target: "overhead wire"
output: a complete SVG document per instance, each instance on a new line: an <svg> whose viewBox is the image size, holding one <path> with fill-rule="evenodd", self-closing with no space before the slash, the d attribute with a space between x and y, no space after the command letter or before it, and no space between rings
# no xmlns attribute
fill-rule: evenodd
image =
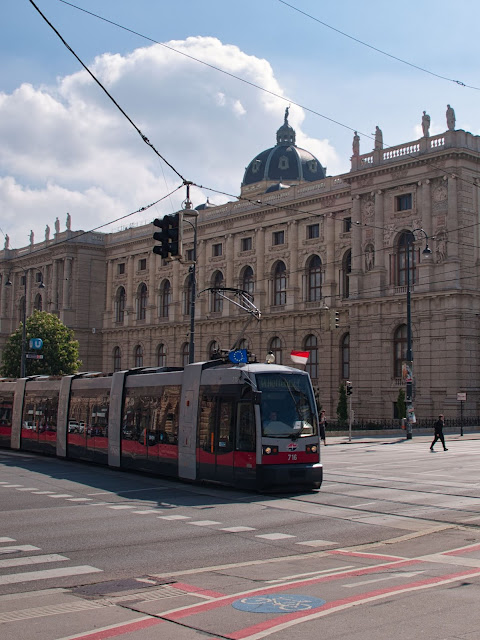
<svg viewBox="0 0 480 640"><path fill-rule="evenodd" d="M309 13L300 9L294 5L284 0L276 0L280 3L312 20L337 33L361 45L371 49L398 62L409 66L422 72L458 85L467 88L476 90L480 90L480 87L467 84L462 81L451 78L432 71L426 68L408 61L395 55L389 53L347 33L323 21Z"/></svg>

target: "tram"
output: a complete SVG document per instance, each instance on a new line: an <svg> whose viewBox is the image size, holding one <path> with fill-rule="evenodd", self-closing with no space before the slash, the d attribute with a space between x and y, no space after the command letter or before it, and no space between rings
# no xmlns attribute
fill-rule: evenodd
<svg viewBox="0 0 480 640"><path fill-rule="evenodd" d="M256 490L281 489L320 489L323 471L320 459L319 422L309 373L294 368L275 364L247 363L234 364L220 360L188 364L182 368L143 368L116 372L112 374L84 373L62 377L39 376L14 380L0 380L0 447L46 454L70 460L87 461L124 469L141 471L191 481L207 481Z"/></svg>

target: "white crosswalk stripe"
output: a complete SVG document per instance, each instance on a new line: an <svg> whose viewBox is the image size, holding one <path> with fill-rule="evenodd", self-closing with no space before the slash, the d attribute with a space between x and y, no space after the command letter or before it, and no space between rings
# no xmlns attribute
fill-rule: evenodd
<svg viewBox="0 0 480 640"><path fill-rule="evenodd" d="M86 565L82 565L78 566L67 567L43 570L0 576L0 585L6 585L17 584L25 582L78 575L101 572L102 570L92 566Z"/></svg>

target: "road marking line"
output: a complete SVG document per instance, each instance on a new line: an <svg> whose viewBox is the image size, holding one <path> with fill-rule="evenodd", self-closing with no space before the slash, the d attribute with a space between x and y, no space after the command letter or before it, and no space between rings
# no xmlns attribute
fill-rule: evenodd
<svg viewBox="0 0 480 640"><path fill-rule="evenodd" d="M341 586L348 588L353 588L362 585L369 584L386 580L399 578L404 577L413 577L425 572L423 570L422 571L406 572L396 572L387 576L377 578L373 579L360 581L355 583L345 584Z"/></svg>
<svg viewBox="0 0 480 640"><path fill-rule="evenodd" d="M57 499L62 498L70 498L73 496L70 494L51 494L53 495L49 495L48 497Z"/></svg>
<svg viewBox="0 0 480 640"><path fill-rule="evenodd" d="M58 554L45 554L43 555L33 556L18 558L0 560L0 568L4 568L17 566L21 566L35 564L41 564L49 562L64 561L70 559L66 557Z"/></svg>
<svg viewBox="0 0 480 640"><path fill-rule="evenodd" d="M313 547L326 546L337 544L338 543L330 541L322 540L312 540L310 541L298 542L295 544L300 545Z"/></svg>
<svg viewBox="0 0 480 640"><path fill-rule="evenodd" d="M17 488L18 491L35 491L39 488L33 487L24 487L20 488Z"/></svg>
<svg viewBox="0 0 480 640"><path fill-rule="evenodd" d="M16 540L8 537L0 537L0 543L8 542L12 542Z"/></svg>
<svg viewBox="0 0 480 640"><path fill-rule="evenodd" d="M354 567L354 565L345 565L345 566L318 571L294 575L286 576L278 579L265 581L267 585L280 582L284 582L286 580L290 580L325 574L331 574L333 575L338 572L341 572Z"/></svg>
<svg viewBox="0 0 480 640"><path fill-rule="evenodd" d="M34 493L37 495L46 495L53 494L56 492L52 491L35 491Z"/></svg>
<svg viewBox="0 0 480 640"><path fill-rule="evenodd" d="M108 507L108 508L114 510L125 510L132 509L136 508L132 505L113 505Z"/></svg>
<svg viewBox="0 0 480 640"><path fill-rule="evenodd" d="M15 484L4 484L3 487L6 488L16 488L23 487L23 485Z"/></svg>
<svg viewBox="0 0 480 640"><path fill-rule="evenodd" d="M153 513L159 515L157 514L163 513L162 510L156 509L148 509L144 510L140 510L134 511L131 513L140 514L149 514Z"/></svg>
<svg viewBox="0 0 480 640"><path fill-rule="evenodd" d="M201 521L194 521L187 523L189 524L202 527L205 526L211 526L221 524L221 523L217 521L207 520L203 520Z"/></svg>
<svg viewBox="0 0 480 640"><path fill-rule="evenodd" d="M172 520L183 520L190 519L190 517L179 515L170 515L166 516L158 516L159 519Z"/></svg>
<svg viewBox="0 0 480 640"><path fill-rule="evenodd" d="M5 553L14 553L22 551L27 551L40 550L40 548L35 546L29 545L16 545L18 546L0 547L0 554Z"/></svg>
<svg viewBox="0 0 480 640"><path fill-rule="evenodd" d="M257 535L254 537L261 538L271 540L278 540L282 539L293 538L297 536L287 534L279 533L271 533L269 534L263 534Z"/></svg>
<svg viewBox="0 0 480 640"><path fill-rule="evenodd" d="M58 639L59 640L99 640L141 630L149 627L158 625L165 622L163 619L153 618L149 616L144 616L133 621L120 623L103 627L90 632L82 633Z"/></svg>
<svg viewBox="0 0 480 640"><path fill-rule="evenodd" d="M235 527L228 527L220 529L222 531L235 533L236 532L252 531L256 530L256 528L244 526L239 526Z"/></svg>
<svg viewBox="0 0 480 640"><path fill-rule="evenodd" d="M79 502L90 501L93 499L91 498L77 497L79 498L69 498L68 501Z"/></svg>
<svg viewBox="0 0 480 640"><path fill-rule="evenodd" d="M0 585L18 584L20 583L32 581L73 576L92 573L102 572L102 570L92 566L84 565L53 569L29 572L0 576Z"/></svg>

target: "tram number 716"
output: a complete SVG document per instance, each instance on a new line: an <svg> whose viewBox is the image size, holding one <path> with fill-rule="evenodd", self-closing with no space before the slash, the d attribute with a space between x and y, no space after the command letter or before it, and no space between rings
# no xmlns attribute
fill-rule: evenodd
<svg viewBox="0 0 480 640"><path fill-rule="evenodd" d="M297 459L297 454L295 453L288 453L288 461L296 461Z"/></svg>

